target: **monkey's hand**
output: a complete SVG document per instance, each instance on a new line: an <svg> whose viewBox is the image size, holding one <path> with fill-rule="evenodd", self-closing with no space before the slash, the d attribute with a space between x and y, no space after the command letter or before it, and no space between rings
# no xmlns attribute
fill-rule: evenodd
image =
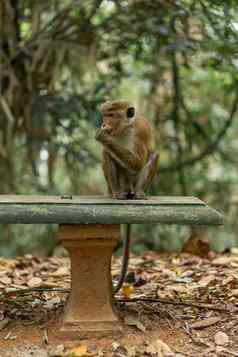
<svg viewBox="0 0 238 357"><path fill-rule="evenodd" d="M110 135L107 130L104 130L100 128L98 128L96 132L95 139L100 142L104 144L109 143L110 141Z"/></svg>

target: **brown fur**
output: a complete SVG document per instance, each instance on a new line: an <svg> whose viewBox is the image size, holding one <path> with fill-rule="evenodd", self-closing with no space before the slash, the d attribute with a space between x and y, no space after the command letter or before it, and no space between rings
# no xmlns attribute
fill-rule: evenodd
<svg viewBox="0 0 238 357"><path fill-rule="evenodd" d="M128 109L134 111L133 105L126 101L107 101L101 105L102 119L102 126L97 132L96 139L103 144L103 163L102 163L104 174L108 184L108 188L113 197L118 198L142 198L144 190L147 189L155 174L157 162L157 154L153 155L154 145L154 139L151 127L147 119L135 111L135 114L131 117L127 117Z"/></svg>

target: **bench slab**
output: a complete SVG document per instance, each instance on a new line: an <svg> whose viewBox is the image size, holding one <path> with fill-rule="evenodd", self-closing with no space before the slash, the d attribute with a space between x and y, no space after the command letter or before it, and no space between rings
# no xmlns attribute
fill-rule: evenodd
<svg viewBox="0 0 238 357"><path fill-rule="evenodd" d="M198 225L219 225L223 224L222 216L219 212L208 206L202 201L194 197L172 196L157 196L149 197L145 200L117 200L101 196L74 196L71 198L62 198L58 196L11 195L0 195L0 223L23 224L45 223L68 224L113 224L136 223L150 223L173 224Z"/></svg>

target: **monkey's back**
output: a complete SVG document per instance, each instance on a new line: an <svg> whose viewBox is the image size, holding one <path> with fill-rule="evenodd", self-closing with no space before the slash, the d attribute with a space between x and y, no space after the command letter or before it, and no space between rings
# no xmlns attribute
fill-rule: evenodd
<svg viewBox="0 0 238 357"><path fill-rule="evenodd" d="M143 146L147 152L148 153L152 152L154 149L155 144L154 135L152 129L152 128L149 122L145 117L141 116L135 120L135 129L136 133L135 137L137 137L139 142L138 143L138 144Z"/></svg>

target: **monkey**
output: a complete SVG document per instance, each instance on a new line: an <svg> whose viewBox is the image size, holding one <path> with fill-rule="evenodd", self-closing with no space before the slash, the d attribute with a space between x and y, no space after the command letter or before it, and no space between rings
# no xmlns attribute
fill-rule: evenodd
<svg viewBox="0 0 238 357"><path fill-rule="evenodd" d="M154 150L154 139L153 132L148 120L137 112L136 107L127 101L116 100L114 101L107 101L101 105L101 109L102 117L101 126L97 129L95 139L101 143L103 147L102 154L102 167L107 184L109 193L111 197L119 200L132 199L146 199L145 191L149 188L157 170L158 155ZM122 287L127 271L129 258L131 229L130 225L126 225L126 235L123 250L123 259L120 277L116 287L114 289L114 294Z"/></svg>
<svg viewBox="0 0 238 357"><path fill-rule="evenodd" d="M158 156L154 151L154 139L152 129L148 121L142 116L136 113L135 107L126 101L108 101L101 105L102 119L101 127L96 131L96 138L103 146L103 162L102 164L104 173L108 186L109 192L113 198L120 199L145 199L145 192L151 183L156 171Z"/></svg>

